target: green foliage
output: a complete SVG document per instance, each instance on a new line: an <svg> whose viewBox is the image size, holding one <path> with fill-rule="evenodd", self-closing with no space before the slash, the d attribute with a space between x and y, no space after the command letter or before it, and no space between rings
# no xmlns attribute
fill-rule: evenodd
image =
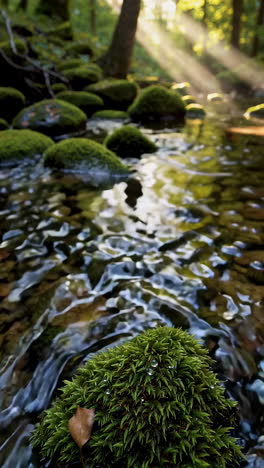
<svg viewBox="0 0 264 468"><path fill-rule="evenodd" d="M117 154L119 156L123 158L130 157L138 158L144 153L154 153L157 149L156 145L146 137L144 136L140 130L134 127L130 126L124 126L121 128L116 130L110 135L106 138L105 143L106 147Z"/></svg>
<svg viewBox="0 0 264 468"><path fill-rule="evenodd" d="M77 107L67 102L57 99L51 99L47 100L43 100L32 105L20 111L13 121L13 126L16 128L31 128L29 129L40 131L49 135L61 135L69 133L76 132L85 128L86 120L86 115Z"/></svg>
<svg viewBox="0 0 264 468"><path fill-rule="evenodd" d="M64 70L64 74L65 76L69 81L74 89L78 89L78 90L83 88L87 85L98 82L101 78L102 74L100 69L90 65L82 65L82 66L75 68L68 69Z"/></svg>
<svg viewBox="0 0 264 468"><path fill-rule="evenodd" d="M137 85L133 82L126 80L105 79L95 84L86 87L85 90L95 93L103 99L106 107L110 109L126 110L128 106L132 103L135 98L137 94L138 89Z"/></svg>
<svg viewBox="0 0 264 468"><path fill-rule="evenodd" d="M191 103L186 106L186 118L189 119L202 119L205 117L206 113L203 106L199 104L193 103Z"/></svg>
<svg viewBox="0 0 264 468"><path fill-rule="evenodd" d="M33 157L42 153L53 144L52 140L46 136L34 131L28 130L5 130L0 132L0 164L6 166L11 166L15 165L25 159L29 160Z"/></svg>
<svg viewBox="0 0 264 468"><path fill-rule="evenodd" d="M129 171L128 167L123 164L116 155L100 144L91 140L83 138L72 138L62 141L46 151L44 157L44 165L60 169L67 169L82 172L103 172L115 174L121 174L128 173Z"/></svg>
<svg viewBox="0 0 264 468"><path fill-rule="evenodd" d="M66 382L61 395L45 413L40 424L36 428L32 438L33 445L45 457L64 464L79 461L79 450L71 438L66 424L76 410L77 405L84 408L95 408L95 424L87 453L87 461L90 468L111 466L141 468L159 467L204 468L234 468L239 465L240 450L229 434L229 427L234 425L236 420L234 403L225 399L223 389L210 369L211 361L205 349L192 337L182 330L165 327L148 331L122 345L93 356L79 372L73 381Z"/></svg>
<svg viewBox="0 0 264 468"><path fill-rule="evenodd" d="M103 110L95 112L92 117L95 118L101 119L118 120L124 120L129 119L129 116L127 112L123 111L114 110L106 109L107 110Z"/></svg>
<svg viewBox="0 0 264 468"><path fill-rule="evenodd" d="M0 118L0 130L4 130L8 129L8 122L4 119Z"/></svg>
<svg viewBox="0 0 264 468"><path fill-rule="evenodd" d="M6 87L0 87L0 117L10 121L25 104L25 96L19 91L14 88Z"/></svg>
<svg viewBox="0 0 264 468"><path fill-rule="evenodd" d="M175 91L170 91L160 86L153 85L147 88L142 91L128 110L129 113L132 119L136 121L146 121L169 117L182 118L185 113L185 107L180 95Z"/></svg>
<svg viewBox="0 0 264 468"><path fill-rule="evenodd" d="M92 115L93 113L102 108L104 104L102 99L94 94L83 91L63 91L59 93L55 96L59 99L69 102L74 105L78 107L88 116Z"/></svg>

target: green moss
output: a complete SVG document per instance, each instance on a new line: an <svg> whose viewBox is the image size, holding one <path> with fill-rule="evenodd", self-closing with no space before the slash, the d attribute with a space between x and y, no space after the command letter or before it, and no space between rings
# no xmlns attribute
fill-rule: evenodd
<svg viewBox="0 0 264 468"><path fill-rule="evenodd" d="M187 82L183 82L181 83L176 83L172 85L171 90L173 90L177 92L178 93L183 96L188 94L191 84Z"/></svg>
<svg viewBox="0 0 264 468"><path fill-rule="evenodd" d="M105 110L97 111L94 115L93 113L93 118L103 119L116 120L124 120L129 119L129 117L128 113L124 111L112 110L107 110L103 109Z"/></svg>
<svg viewBox="0 0 264 468"><path fill-rule="evenodd" d="M135 98L137 94L138 88L134 82L130 82L126 80L107 79L98 82L85 88L85 90L95 93L103 99L106 107L110 109L126 110L128 106L132 103Z"/></svg>
<svg viewBox="0 0 264 468"><path fill-rule="evenodd" d="M157 120L161 118L167 118L171 117L178 118L182 118L185 113L185 107L180 95L175 91L170 91L160 86L153 85L143 90L128 110L129 113L132 119L136 121L140 121Z"/></svg>
<svg viewBox="0 0 264 468"><path fill-rule="evenodd" d="M56 83L52 85L51 84L51 89L52 89L54 93L58 93L62 91L64 91L68 89L66 85L67 84L61 83Z"/></svg>
<svg viewBox="0 0 264 468"><path fill-rule="evenodd" d="M72 69L80 67L83 65L84 65L84 61L81 59L77 59L77 58L75 59L68 59L64 61L60 64L59 63L58 68L57 66L58 71L63 71L68 69Z"/></svg>
<svg viewBox="0 0 264 468"><path fill-rule="evenodd" d="M81 67L73 68L64 70L64 74L71 84L73 88L79 90L83 88L87 85L98 82L101 78L101 71L93 66L87 65L82 65Z"/></svg>
<svg viewBox="0 0 264 468"><path fill-rule="evenodd" d="M102 99L94 94L82 91L64 91L57 94L57 98L71 103L80 108L87 116L91 116L97 110L102 108L104 104Z"/></svg>
<svg viewBox="0 0 264 468"><path fill-rule="evenodd" d="M72 30L70 21L66 21L47 31L48 34L54 35L62 39L69 40L73 39L72 38Z"/></svg>
<svg viewBox="0 0 264 468"><path fill-rule="evenodd" d="M264 104L259 104L259 105L248 108L245 114L245 117L248 119L254 120L254 119L263 121L264 119Z"/></svg>
<svg viewBox="0 0 264 468"><path fill-rule="evenodd" d="M193 97L195 96L190 95L186 95L182 97L182 101L183 101L185 105L191 104L196 102L195 98Z"/></svg>
<svg viewBox="0 0 264 468"><path fill-rule="evenodd" d="M46 136L34 131L28 130L6 130L0 132L0 164L6 166L12 166L17 164L22 160L27 159L29 160L33 157L42 153L53 144L52 140Z"/></svg>
<svg viewBox="0 0 264 468"><path fill-rule="evenodd" d="M210 93L209 95L208 93L207 100L210 102L221 102L221 104L224 100L224 98L223 94L219 93Z"/></svg>
<svg viewBox="0 0 264 468"><path fill-rule="evenodd" d="M0 116L6 120L10 121L25 104L25 96L21 92L14 88L6 87L0 87Z"/></svg>
<svg viewBox="0 0 264 468"><path fill-rule="evenodd" d="M116 174L123 174L129 172L128 167L123 164L116 155L107 149L102 145L91 140L83 138L72 138L61 142L46 151L44 157L44 163L46 166L80 172L96 172Z"/></svg>
<svg viewBox="0 0 264 468"><path fill-rule="evenodd" d="M15 58L13 57L15 56L10 45L10 41L5 41L0 43L0 47L7 56L11 58ZM17 50L19 54L23 54L26 53L27 49L25 44L24 41L23 41L19 39L15 39L15 45ZM2 63L3 59L1 56L1 61Z"/></svg>
<svg viewBox="0 0 264 468"><path fill-rule="evenodd" d="M77 406L95 409L95 423L85 459L90 468L101 467L154 468L166 467L195 468L234 468L239 466L240 450L229 434L230 427L236 423L235 404L224 397L224 392L210 368L211 360L207 355L207 351L192 337L182 330L164 327L148 331L124 344L100 353L90 359L71 382L66 382L62 392L62 396L55 401L51 409L45 412L41 423L37 425L32 438L33 446L45 457L64 464L79 461L79 450L70 435L67 426L68 421L73 415Z"/></svg>
<svg viewBox="0 0 264 468"><path fill-rule="evenodd" d="M86 55L93 56L94 53L92 45L90 43L81 41L77 41L69 44L65 47L66 52L73 56Z"/></svg>
<svg viewBox="0 0 264 468"><path fill-rule="evenodd" d="M121 128L114 131L111 135L106 138L105 143L106 147L121 157L133 157L138 158L144 153L154 153L157 149L156 145L143 135L139 129L129 126L125 126Z"/></svg>
<svg viewBox="0 0 264 468"><path fill-rule="evenodd" d="M206 113L203 106L199 104L191 103L186 106L186 118L189 119L202 119L205 117Z"/></svg>
<svg viewBox="0 0 264 468"><path fill-rule="evenodd" d="M64 101L57 99L50 99L41 101L20 111L13 121L13 126L16 128L28 128L42 132L52 136L61 135L69 133L77 132L85 128L86 120L86 115L77 107Z"/></svg>
<svg viewBox="0 0 264 468"><path fill-rule="evenodd" d="M8 129L8 122L4 119L0 118L0 130L4 130Z"/></svg>

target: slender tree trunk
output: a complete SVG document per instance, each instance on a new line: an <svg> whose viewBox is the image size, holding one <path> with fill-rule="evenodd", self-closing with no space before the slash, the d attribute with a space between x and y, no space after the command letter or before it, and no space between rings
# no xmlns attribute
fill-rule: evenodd
<svg viewBox="0 0 264 468"><path fill-rule="evenodd" d="M90 15L91 27L91 31L93 35L96 35L96 0L90 0Z"/></svg>
<svg viewBox="0 0 264 468"><path fill-rule="evenodd" d="M260 34L258 30L264 23L264 0L260 0L259 8L258 8L256 20L256 28L255 33L253 38L251 54L252 57L256 57L258 53L259 47L260 38Z"/></svg>
<svg viewBox="0 0 264 468"><path fill-rule="evenodd" d="M98 61L106 75L118 78L125 78L128 72L131 61L137 26L137 22L140 10L140 0L123 0L121 11L113 36L110 47L106 54Z"/></svg>
<svg viewBox="0 0 264 468"><path fill-rule="evenodd" d="M232 16L232 26L231 41L231 45L239 50L240 46L240 41L241 23L241 19L243 8L243 1L245 0L232 0L233 13Z"/></svg>

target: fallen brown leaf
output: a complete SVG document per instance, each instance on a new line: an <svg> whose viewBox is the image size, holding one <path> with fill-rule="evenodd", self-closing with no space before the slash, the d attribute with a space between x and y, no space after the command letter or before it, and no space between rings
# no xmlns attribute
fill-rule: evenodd
<svg viewBox="0 0 264 468"><path fill-rule="evenodd" d="M94 423L95 411L94 409L88 409L77 406L75 414L69 419L68 424L68 428L71 435L74 440L80 449L86 444L91 437L92 428Z"/></svg>
<svg viewBox="0 0 264 468"><path fill-rule="evenodd" d="M231 133L249 135L264 136L264 126L250 126L246 127L231 127L227 129L227 132Z"/></svg>

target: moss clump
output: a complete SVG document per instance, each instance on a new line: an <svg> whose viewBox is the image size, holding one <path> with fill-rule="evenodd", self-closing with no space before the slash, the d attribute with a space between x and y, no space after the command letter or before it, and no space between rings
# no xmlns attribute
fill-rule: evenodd
<svg viewBox="0 0 264 468"><path fill-rule="evenodd" d="M62 39L68 40L72 40L72 30L70 21L66 21L47 31L47 34L53 35L58 37Z"/></svg>
<svg viewBox="0 0 264 468"><path fill-rule="evenodd" d="M52 145L53 145L53 141L48 137L37 132L30 130L5 130L0 132L0 164L6 166L12 166L17 164L22 160L26 159L30 160L34 156L44 153L44 151Z"/></svg>
<svg viewBox="0 0 264 468"><path fill-rule="evenodd" d="M188 95L188 92L191 86L190 83L186 82L181 82L183 83L176 83L172 85L171 89L175 91L181 95L184 96L184 95Z"/></svg>
<svg viewBox="0 0 264 468"><path fill-rule="evenodd" d="M94 54L93 48L92 45L87 42L79 41L75 42L72 42L65 47L66 52L73 56L86 55L93 56Z"/></svg>
<svg viewBox="0 0 264 468"><path fill-rule="evenodd" d="M259 105L248 108L245 114L245 117L248 119L259 121L259 120L263 122L264 118L264 104L259 104Z"/></svg>
<svg viewBox="0 0 264 468"><path fill-rule="evenodd" d="M194 97L195 96L190 95L186 95L182 97L182 99L185 105L187 106L189 104L195 103L196 101Z"/></svg>
<svg viewBox="0 0 264 468"><path fill-rule="evenodd" d="M89 86L84 89L88 91L94 93L101 97L104 101L106 108L111 109L126 110L136 97L138 89L137 85L133 82L130 82L126 80L120 80L111 79L107 80L102 80L95 84Z"/></svg>
<svg viewBox="0 0 264 468"><path fill-rule="evenodd" d="M160 86L153 85L143 90L128 110L129 113L132 119L136 121L140 121L157 120L161 118L183 118L185 113L185 107L180 95L174 91L170 91Z"/></svg>
<svg viewBox="0 0 264 468"><path fill-rule="evenodd" d="M203 106L199 104L197 104L191 103L186 106L186 118L189 119L202 119L205 117L206 113Z"/></svg>
<svg viewBox="0 0 264 468"><path fill-rule="evenodd" d="M14 88L6 87L0 87L0 113L1 117L9 121L10 121L25 104L25 96L21 92Z"/></svg>
<svg viewBox="0 0 264 468"><path fill-rule="evenodd" d="M102 78L101 70L91 65L83 65L76 68L72 68L64 70L64 75L69 81L71 85L74 89L79 90L83 88L87 85L98 82Z"/></svg>
<svg viewBox="0 0 264 468"><path fill-rule="evenodd" d="M136 128L129 126L125 126L121 128L116 130L110 135L106 138L105 143L106 147L117 154L119 156L123 158L128 157L133 157L138 158L144 153L154 153L157 149L156 145L142 134L142 132Z"/></svg>
<svg viewBox="0 0 264 468"><path fill-rule="evenodd" d="M10 45L10 41L2 41L4 42L0 42L0 47L4 53L6 55L11 58L14 58L14 54ZM20 39L15 39L15 45L18 53L21 54L25 54L27 49L25 43ZM3 60L4 62L4 60L1 56L1 64Z"/></svg>
<svg viewBox="0 0 264 468"><path fill-rule="evenodd" d="M210 102L222 102L224 101L224 97L223 94L219 93L210 93L209 95L208 93L207 100Z"/></svg>
<svg viewBox="0 0 264 468"><path fill-rule="evenodd" d="M93 118L115 120L124 120L129 119L129 117L128 113L124 111L112 110L100 110L102 111L97 111L94 115L93 113Z"/></svg>
<svg viewBox="0 0 264 468"><path fill-rule="evenodd" d="M86 120L86 115L77 107L64 101L57 99L50 99L41 101L20 111L13 121L13 126L16 128L29 128L33 130L40 131L46 134L54 136L77 132L85 128Z"/></svg>
<svg viewBox="0 0 264 468"><path fill-rule="evenodd" d="M94 94L82 91L65 91L58 93L56 97L59 99L69 102L74 105L80 108L87 116L91 116L94 112L102 108L104 104L102 99Z"/></svg>
<svg viewBox="0 0 264 468"><path fill-rule="evenodd" d="M70 59L63 61L60 65L59 63L58 68L57 66L58 71L65 71L63 70L78 68L85 64L83 60L81 59L77 59L77 58L75 59Z"/></svg>
<svg viewBox="0 0 264 468"><path fill-rule="evenodd" d="M58 93L62 91L64 91L68 89L66 85L67 84L61 83L56 83L52 85L51 84L51 89L52 89L54 93Z"/></svg>
<svg viewBox="0 0 264 468"><path fill-rule="evenodd" d="M182 330L166 327L148 331L126 343L92 357L79 372L72 382L67 382L62 391L62 395L45 414L41 422L36 428L32 438L33 445L46 457L64 464L79 461L79 450L69 434L67 423L74 413L78 404L82 408L94 408L96 413L95 422L87 453L86 460L90 468L100 467L156 468L165 467L234 468L239 466L240 450L229 434L229 429L236 421L234 403L224 398L224 392L210 368L211 360L207 355L207 351L192 337Z"/></svg>
<svg viewBox="0 0 264 468"><path fill-rule="evenodd" d="M4 130L8 129L8 122L4 119L0 118L0 130Z"/></svg>
<svg viewBox="0 0 264 468"><path fill-rule="evenodd" d="M79 172L95 172L117 174L129 173L128 167L123 164L116 155L107 149L102 145L91 140L83 138L72 138L67 140L62 141L46 151L44 157L44 162L45 166L74 171Z"/></svg>

